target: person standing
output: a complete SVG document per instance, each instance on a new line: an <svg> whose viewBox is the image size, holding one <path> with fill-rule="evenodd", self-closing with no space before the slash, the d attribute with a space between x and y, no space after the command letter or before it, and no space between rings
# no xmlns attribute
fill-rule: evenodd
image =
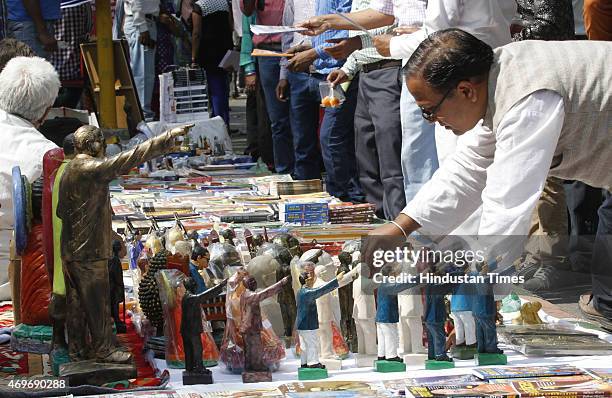
<svg viewBox="0 0 612 398"><path fill-rule="evenodd" d="M58 45L54 35L54 25L55 21L61 19L60 0L6 0L7 37L15 39L25 43L34 51L37 56L48 59L52 53L58 49Z"/></svg>
<svg viewBox="0 0 612 398"><path fill-rule="evenodd" d="M221 116L229 129L229 94L228 75L226 70L222 69L219 65L226 53L233 48L232 29L230 23L230 10L227 0L195 0L193 5L192 20L192 64L201 66L205 70L213 116Z"/></svg>

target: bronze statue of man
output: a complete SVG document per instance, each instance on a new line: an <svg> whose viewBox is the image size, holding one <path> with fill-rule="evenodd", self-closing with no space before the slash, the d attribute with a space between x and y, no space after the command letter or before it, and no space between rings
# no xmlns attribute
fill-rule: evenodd
<svg viewBox="0 0 612 398"><path fill-rule="evenodd" d="M82 126L74 134L74 145L78 155L67 165L60 182L57 215L62 221L61 242L61 253L66 287L67 317L71 318L71 327L78 327L91 337L91 344L86 344L85 338L69 343L69 353L73 359L94 359L98 361L123 363L131 360L131 354L113 345L109 297L109 278L107 264L112 252L111 213L109 183L115 178L130 171L134 167L163 154L171 150L175 138L188 132L192 125L173 129L110 158L105 158L105 140L101 131L93 126Z"/></svg>
<svg viewBox="0 0 612 398"><path fill-rule="evenodd" d="M243 337L245 358L244 359L244 372L264 372L269 370L267 366L263 363L263 348L261 339L262 321L260 302L278 293L289 281L290 276L285 277L267 288L256 293L257 283L254 277L249 276L242 282L247 289L242 295L240 299L241 317L241 322L239 330Z"/></svg>

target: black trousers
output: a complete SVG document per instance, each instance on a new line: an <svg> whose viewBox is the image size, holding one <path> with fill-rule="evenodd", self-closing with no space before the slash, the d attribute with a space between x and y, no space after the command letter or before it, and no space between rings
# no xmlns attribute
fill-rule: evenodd
<svg viewBox="0 0 612 398"><path fill-rule="evenodd" d="M203 370L202 355L202 346L200 334L182 334L185 357L185 369L190 372L194 371L197 372Z"/></svg>
<svg viewBox="0 0 612 398"><path fill-rule="evenodd" d="M274 163L272 140L271 123L268 116L263 91L258 78L255 92L247 94L246 112L247 147L245 150L245 154L251 155L256 161L260 156L265 164L271 165Z"/></svg>
<svg viewBox="0 0 612 398"><path fill-rule="evenodd" d="M405 198L403 177L401 165L401 154L402 132L400 116L400 102L401 90L400 67L391 67L360 74L358 99L355 114L355 139L357 166L361 186L366 196L366 200L376 206L376 213L378 217L391 220L397 217L406 204Z"/></svg>

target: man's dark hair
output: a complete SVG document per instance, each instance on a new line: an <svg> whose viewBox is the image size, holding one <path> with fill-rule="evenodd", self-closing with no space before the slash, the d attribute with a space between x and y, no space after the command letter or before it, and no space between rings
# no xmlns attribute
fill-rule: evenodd
<svg viewBox="0 0 612 398"><path fill-rule="evenodd" d="M71 156L75 154L74 135L73 133L69 133L63 140L62 147L64 152L64 156Z"/></svg>
<svg viewBox="0 0 612 398"><path fill-rule="evenodd" d="M0 40L0 71L2 71L7 63L13 58L20 56L28 57L32 57L36 56L33 50L26 44L20 41L11 38L8 38Z"/></svg>
<svg viewBox="0 0 612 398"><path fill-rule="evenodd" d="M202 246L198 244L193 248L191 258L193 261L197 261L200 257L205 257L209 253L207 249Z"/></svg>
<svg viewBox="0 0 612 398"><path fill-rule="evenodd" d="M453 88L461 81L486 76L493 62L494 55L491 47L474 36L462 30L453 28L439 31L432 34L421 43L412 55L404 69L404 76L421 76L425 82L438 92L445 92Z"/></svg>
<svg viewBox="0 0 612 398"><path fill-rule="evenodd" d="M309 277L309 273L308 272L304 272L299 275L299 281L301 286L302 286L306 285L306 281Z"/></svg>

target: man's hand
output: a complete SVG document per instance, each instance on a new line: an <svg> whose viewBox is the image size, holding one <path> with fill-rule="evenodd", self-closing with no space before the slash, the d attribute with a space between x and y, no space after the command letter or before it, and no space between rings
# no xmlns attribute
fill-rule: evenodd
<svg viewBox="0 0 612 398"><path fill-rule="evenodd" d="M183 36L182 31L177 24L175 19L172 18L169 14L165 13L160 13L158 20L161 24L165 25L171 32L174 36L178 37L182 37Z"/></svg>
<svg viewBox="0 0 612 398"><path fill-rule="evenodd" d="M189 131L189 130L195 126L195 124L191 123L193 124L189 124L182 126L173 128L170 132L170 136L173 138L186 135Z"/></svg>
<svg viewBox="0 0 612 398"><path fill-rule="evenodd" d="M308 49L310 50L300 52L290 59L288 65L288 69L293 72L303 72L307 71L310 65L316 60L317 56L315 49Z"/></svg>
<svg viewBox="0 0 612 398"><path fill-rule="evenodd" d="M301 28L306 28L307 30L299 33L304 35L311 36L316 36L321 34L331 29L331 25L322 17L314 17L300 23L295 26Z"/></svg>
<svg viewBox="0 0 612 398"><path fill-rule="evenodd" d="M390 41L393 36L388 34L384 35L375 36L373 42L374 45L380 55L388 57L391 55L390 52Z"/></svg>
<svg viewBox="0 0 612 398"><path fill-rule="evenodd" d="M336 86L345 82L349 80L347 75L344 71L340 69L336 69L329 74L326 80L334 86Z"/></svg>
<svg viewBox="0 0 612 398"><path fill-rule="evenodd" d="M144 46L150 48L154 48L155 46L155 41L151 39L150 35L148 31L145 31L140 33L139 39L139 43Z"/></svg>
<svg viewBox="0 0 612 398"><path fill-rule="evenodd" d="M405 26L401 26L394 29L393 28L393 33L397 35L410 34L415 32L419 30L420 29L419 27Z"/></svg>
<svg viewBox="0 0 612 398"><path fill-rule="evenodd" d="M312 49L312 46L308 44L298 44L298 45L291 47L285 52L288 54L294 54Z"/></svg>
<svg viewBox="0 0 612 398"><path fill-rule="evenodd" d="M255 73L245 76L245 91L248 93L253 93L256 91L257 77L256 73Z"/></svg>
<svg viewBox="0 0 612 398"><path fill-rule="evenodd" d="M342 60L348 58L353 52L358 50L362 48L361 38L357 37L351 37L353 38L341 39L330 39L325 41L328 43L337 43L335 46L328 47L323 50L336 60Z"/></svg>
<svg viewBox="0 0 612 398"><path fill-rule="evenodd" d="M44 49L49 52L54 52L58 50L58 45L56 40L55 37L45 30L38 33L38 39L43 46Z"/></svg>
<svg viewBox="0 0 612 398"><path fill-rule="evenodd" d="M278 100L282 102L286 102L288 97L287 95L287 91L289 87L288 80L286 79L280 79L278 83L276 89L276 96Z"/></svg>

